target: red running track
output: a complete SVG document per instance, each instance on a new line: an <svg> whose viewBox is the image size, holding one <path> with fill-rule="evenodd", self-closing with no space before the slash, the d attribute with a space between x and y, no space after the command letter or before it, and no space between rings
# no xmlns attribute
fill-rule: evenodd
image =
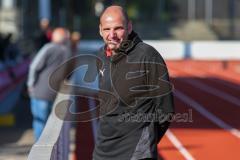
<svg viewBox="0 0 240 160"><path fill-rule="evenodd" d="M192 122L174 122L170 128L170 133L172 134L167 133L159 144L159 152L162 156L164 160L178 160L185 159L208 160L216 159L221 160L229 159L234 160L240 160L240 155L239 151L240 143L240 123L239 119L240 109L240 103L238 104L240 92L239 83L240 85L240 74L239 70L240 62L227 62L227 65L222 62L216 61L185 61L168 61L167 63L172 81L175 87L175 93L176 113L187 113L190 109L192 112ZM232 103L235 99L236 103Z"/></svg>
<svg viewBox="0 0 240 160"><path fill-rule="evenodd" d="M176 114L178 115L178 119L173 122L170 128L158 146L159 156L165 160L221 160L240 160L240 154L239 150L240 146L240 122L239 118L240 112L240 61L225 62L219 61L200 61L184 60L182 61L167 61L168 66L171 79L175 87L174 93L175 97ZM90 160L94 144L92 129L92 123L86 123L84 124L78 124L76 136L76 155L75 159L80 160ZM87 110L86 104L82 104L83 110Z"/></svg>

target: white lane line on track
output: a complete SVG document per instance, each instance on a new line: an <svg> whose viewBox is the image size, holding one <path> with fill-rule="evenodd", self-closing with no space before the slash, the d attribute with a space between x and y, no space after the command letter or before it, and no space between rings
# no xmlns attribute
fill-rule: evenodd
<svg viewBox="0 0 240 160"><path fill-rule="evenodd" d="M240 107L240 99L231 95L228 94L222 91L215 88L211 87L210 86L196 80L184 79L185 80L181 80L183 81L189 84L190 84L195 87L206 92L216 96L239 107Z"/></svg>
<svg viewBox="0 0 240 160"><path fill-rule="evenodd" d="M240 91L240 87L239 84L237 84L233 82L223 79L225 78L219 77L216 77L208 79L216 83L218 83L227 87L235 90Z"/></svg>
<svg viewBox="0 0 240 160"><path fill-rule="evenodd" d="M205 117L214 123L221 128L229 132L233 135L238 138L240 138L240 131L238 129L234 128L230 125L226 123L207 110L206 111L205 107L198 103L197 102L180 91L176 89L175 89L174 93L176 97L183 101L187 104L189 105L196 110Z"/></svg>
<svg viewBox="0 0 240 160"><path fill-rule="evenodd" d="M166 135L168 138L172 143L179 151L185 158L187 160L195 160L195 159L187 150L177 138L170 130L169 128L166 133Z"/></svg>
<svg viewBox="0 0 240 160"><path fill-rule="evenodd" d="M185 80L181 80L188 83L199 89L209 93L225 100L226 101L236 105L236 106L240 107L240 99L236 97L226 93L218 89L212 87L196 80L191 80L183 79ZM190 75L194 76L198 76L199 78L199 76L192 73L192 71L186 70L182 71L185 72ZM172 66L170 70L174 71L172 72L177 72L175 68L173 67ZM191 70L193 69L192 67ZM200 71L195 71L198 72Z"/></svg>

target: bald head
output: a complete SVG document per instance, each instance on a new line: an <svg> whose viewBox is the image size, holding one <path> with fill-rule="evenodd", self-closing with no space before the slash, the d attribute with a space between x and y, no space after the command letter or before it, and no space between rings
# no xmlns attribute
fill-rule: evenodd
<svg viewBox="0 0 240 160"><path fill-rule="evenodd" d="M115 51L120 48L121 44L126 40L127 40L129 34L131 33L132 29L132 25L130 21L129 22L128 17L126 13L122 7L118 6L111 6L107 8L106 8L104 12L102 14L100 18L99 32L105 43L107 48L113 51Z"/></svg>
<svg viewBox="0 0 240 160"><path fill-rule="evenodd" d="M114 17L122 20L122 22L123 20L125 24L127 24L129 20L128 16L125 10L120 6L114 5L115 6L111 6L107 8L106 8L100 17L100 23L101 25L102 21L111 19L111 17Z"/></svg>
<svg viewBox="0 0 240 160"><path fill-rule="evenodd" d="M57 43L62 43L66 40L68 36L68 31L67 33L66 29L62 28L57 28L53 31L52 38L52 42Z"/></svg>

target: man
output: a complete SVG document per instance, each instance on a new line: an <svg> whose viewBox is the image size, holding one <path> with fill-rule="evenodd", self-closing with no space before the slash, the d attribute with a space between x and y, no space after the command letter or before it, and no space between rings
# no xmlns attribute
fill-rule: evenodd
<svg viewBox="0 0 240 160"><path fill-rule="evenodd" d="M78 46L81 38L81 34L79 32L75 31L73 33L72 31L71 38L71 50L74 55L76 55L78 51Z"/></svg>
<svg viewBox="0 0 240 160"><path fill-rule="evenodd" d="M49 85L49 77L56 68L62 63L68 59L71 55L70 49L66 45L67 40L68 42L69 37L68 32L63 28L56 28L53 32L52 38L52 42L48 43L42 47L33 60L30 66L28 81L27 83L29 92L31 99L31 109L33 117L33 126L35 139L37 140L40 136L45 125L49 115L51 111L52 106L56 96L57 92L52 90ZM61 82L61 75L59 75L54 79L59 88Z"/></svg>
<svg viewBox="0 0 240 160"><path fill-rule="evenodd" d="M172 87L170 83L165 63L160 54L152 47L144 43L132 29L132 25L122 7L118 6L109 6L103 13L100 18L99 31L106 45L101 49L99 56L103 61L96 64L99 71L99 84L100 114L98 134L93 155L93 160L128 160L157 159L157 145L160 140L168 128L169 124L165 116L169 113L174 113L174 108L172 92Z"/></svg>
<svg viewBox="0 0 240 160"><path fill-rule="evenodd" d="M35 46L37 50L38 50L44 46L46 44L50 42L51 42L52 32L52 30L50 26L50 22L49 19L44 18L42 19L41 19L39 24L40 26L40 30L38 30L35 36Z"/></svg>

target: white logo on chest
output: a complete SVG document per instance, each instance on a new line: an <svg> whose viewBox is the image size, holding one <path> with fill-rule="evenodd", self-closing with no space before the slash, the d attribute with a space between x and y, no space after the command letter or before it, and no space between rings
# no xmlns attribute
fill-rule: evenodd
<svg viewBox="0 0 240 160"><path fill-rule="evenodd" d="M102 71L101 69L100 72L101 76L104 76L105 67Z"/></svg>

